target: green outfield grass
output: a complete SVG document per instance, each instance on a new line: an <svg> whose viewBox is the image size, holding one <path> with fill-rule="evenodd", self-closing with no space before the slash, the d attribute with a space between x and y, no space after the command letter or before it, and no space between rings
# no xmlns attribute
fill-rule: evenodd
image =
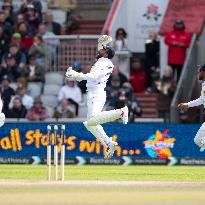
<svg viewBox="0 0 205 205"><path fill-rule="evenodd" d="M90 204L95 205L110 205L114 204L127 205L133 204L146 205L205 205L205 167L196 167L180 166L176 167L158 166L128 166L130 167L117 166L65 166L65 182L46 182L46 165L37 166L27 165L0 165L0 205L38 205L77 205L81 204L86 205Z"/></svg>
<svg viewBox="0 0 205 205"><path fill-rule="evenodd" d="M205 166L175 166L171 167L165 166L91 166L87 165L83 166L71 166L67 165L65 168L65 179L68 180L141 180L149 180L172 181L177 181L200 182L205 182ZM46 179L47 169L45 165L40 165L36 166L32 165L0 165L0 179L16 179L37 180L41 180Z"/></svg>

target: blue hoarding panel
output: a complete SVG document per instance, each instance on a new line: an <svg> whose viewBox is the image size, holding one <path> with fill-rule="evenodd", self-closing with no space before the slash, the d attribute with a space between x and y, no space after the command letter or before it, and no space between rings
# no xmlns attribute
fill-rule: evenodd
<svg viewBox="0 0 205 205"><path fill-rule="evenodd" d="M195 145L193 140L196 133L200 126L197 124L130 124L126 125L116 123L103 125L104 128L109 137L113 137L117 141L119 145L116 150L115 157L127 156L149 158L185 157L204 158L205 153L199 151L199 148ZM47 131L47 123L6 123L0 130L0 155L3 157L28 157L35 156L46 157ZM66 127L65 135L66 153L66 157L73 157L77 156L90 157L102 157L105 150L85 128L82 123L65 123ZM60 131L58 137L59 151L61 142Z"/></svg>

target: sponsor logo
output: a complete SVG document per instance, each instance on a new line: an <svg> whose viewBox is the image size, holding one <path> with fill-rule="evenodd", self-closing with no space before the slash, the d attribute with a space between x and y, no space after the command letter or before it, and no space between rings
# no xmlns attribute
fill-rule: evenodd
<svg viewBox="0 0 205 205"><path fill-rule="evenodd" d="M157 6L153 4L152 4L148 6L146 11L143 15L143 17L147 18L147 20L153 20L158 21L158 18L162 16L159 12L158 10L158 6Z"/></svg>
<svg viewBox="0 0 205 205"><path fill-rule="evenodd" d="M174 146L175 138L171 137L168 133L169 132L167 128L164 132L165 133L161 133L158 129L155 134L151 135L148 139L149 140L144 141L145 148L149 156L153 158L167 158L172 156L172 154L171 150Z"/></svg>

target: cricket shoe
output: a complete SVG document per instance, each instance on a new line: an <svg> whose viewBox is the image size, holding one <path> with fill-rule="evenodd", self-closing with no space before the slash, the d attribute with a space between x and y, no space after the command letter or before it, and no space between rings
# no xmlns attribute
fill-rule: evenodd
<svg viewBox="0 0 205 205"><path fill-rule="evenodd" d="M121 114L120 114L123 124L127 124L128 122L128 107L126 106L121 109Z"/></svg>
<svg viewBox="0 0 205 205"><path fill-rule="evenodd" d="M113 155L116 149L116 146L119 144L117 142L111 141L108 143L108 145L104 158L106 159L110 159Z"/></svg>
<svg viewBox="0 0 205 205"><path fill-rule="evenodd" d="M202 138L200 144L201 142L202 148L205 148L205 138Z"/></svg>

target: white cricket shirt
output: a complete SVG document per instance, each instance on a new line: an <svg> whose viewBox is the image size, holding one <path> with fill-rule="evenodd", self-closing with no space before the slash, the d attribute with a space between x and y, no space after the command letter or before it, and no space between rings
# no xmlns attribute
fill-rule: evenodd
<svg viewBox="0 0 205 205"><path fill-rule="evenodd" d="M84 75L87 75L87 83L86 85L88 93L89 91L104 90L106 86L107 81L113 70L114 65L113 64L110 59L102 57L103 58L99 58L95 64L92 67L90 71L90 73Z"/></svg>

